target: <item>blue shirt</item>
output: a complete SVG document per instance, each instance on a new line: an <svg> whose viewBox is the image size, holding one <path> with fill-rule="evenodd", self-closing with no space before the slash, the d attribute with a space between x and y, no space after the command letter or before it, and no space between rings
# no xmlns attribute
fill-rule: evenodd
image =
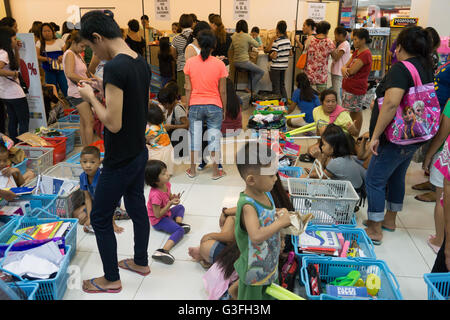
<svg viewBox="0 0 450 320"><path fill-rule="evenodd" d="M313 109L321 105L319 99L315 94L311 102L301 100L300 97L300 89L296 89L293 94L292 99L292 101L296 103L302 113L305 113L305 122L309 123L313 123L314 122L313 113Z"/></svg>
<svg viewBox="0 0 450 320"><path fill-rule="evenodd" d="M92 184L89 184L88 176L84 171L80 176L80 189L84 191L88 191L93 201L95 193L95 191L99 178L99 177L101 173L101 169L99 168L96 173L93 180Z"/></svg>
<svg viewBox="0 0 450 320"><path fill-rule="evenodd" d="M435 88L438 99L441 109L441 114L444 109L446 105L447 101L450 97L450 62L447 62L446 64L439 68L436 75L435 76Z"/></svg>

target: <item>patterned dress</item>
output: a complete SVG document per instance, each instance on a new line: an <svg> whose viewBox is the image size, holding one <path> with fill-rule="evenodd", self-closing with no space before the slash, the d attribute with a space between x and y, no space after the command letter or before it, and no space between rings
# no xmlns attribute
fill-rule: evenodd
<svg viewBox="0 0 450 320"><path fill-rule="evenodd" d="M305 71L312 85L319 84L327 84L328 74L328 59L331 53L335 48L333 41L327 38L323 39L319 39L315 37L312 37L307 52L307 61Z"/></svg>

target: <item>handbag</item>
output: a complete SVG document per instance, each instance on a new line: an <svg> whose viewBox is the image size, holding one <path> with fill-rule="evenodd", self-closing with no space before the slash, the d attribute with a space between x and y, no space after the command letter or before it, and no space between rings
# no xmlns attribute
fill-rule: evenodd
<svg viewBox="0 0 450 320"><path fill-rule="evenodd" d="M306 65L307 57L307 53L304 53L300 55L300 57L297 62L296 67L299 69L304 69Z"/></svg>
<svg viewBox="0 0 450 320"><path fill-rule="evenodd" d="M49 58L46 52L44 52L46 57L50 60L49 64L51 72L52 71L63 71L63 67L62 63L60 63L57 59L53 59Z"/></svg>
<svg viewBox="0 0 450 320"><path fill-rule="evenodd" d="M408 145L427 141L434 137L439 128L440 110L439 104L433 83L423 84L419 74L413 64L407 61L401 61L409 71L415 83L404 96L397 109L394 119L385 130L386 139L394 144L403 145ZM378 98L378 106L381 110L384 98Z"/></svg>

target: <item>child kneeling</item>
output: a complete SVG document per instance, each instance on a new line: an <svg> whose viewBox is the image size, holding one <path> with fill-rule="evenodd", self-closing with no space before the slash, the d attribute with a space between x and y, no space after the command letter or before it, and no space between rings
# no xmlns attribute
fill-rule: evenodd
<svg viewBox="0 0 450 320"><path fill-rule="evenodd" d="M16 186L20 187L31 181L36 175L30 170L26 170L28 171L23 175L18 168L12 167L12 163L10 159L10 152L4 144L0 140L0 175L7 177L12 177Z"/></svg>
<svg viewBox="0 0 450 320"><path fill-rule="evenodd" d="M182 223L185 210L184 206L180 204L180 194L175 195L171 193L170 175L164 162L157 160L148 160L145 171L145 181L147 185L151 186L147 206L149 219L151 224L156 230L166 232L171 234L168 240L162 248L155 251L151 258L167 264L173 264L175 259L169 252L174 246L177 243L181 240L184 235L190 231L190 225Z"/></svg>

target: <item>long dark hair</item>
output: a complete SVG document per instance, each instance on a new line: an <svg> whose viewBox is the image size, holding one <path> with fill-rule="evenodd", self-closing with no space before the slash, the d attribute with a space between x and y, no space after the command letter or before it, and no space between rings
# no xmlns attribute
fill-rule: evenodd
<svg viewBox="0 0 450 320"><path fill-rule="evenodd" d="M400 33L397 39L397 45L400 45L405 51L411 55L419 57L424 66L431 68L432 63L433 42L430 33L425 29L421 27L417 26L411 26L403 29Z"/></svg>
<svg viewBox="0 0 450 320"><path fill-rule="evenodd" d="M239 258L240 254L240 251L237 245L236 241L234 241L234 242L227 245L220 253L217 257L215 263L217 263L224 273L224 277L225 279L229 279L233 273L235 269L234 270L234 265L235 261Z"/></svg>
<svg viewBox="0 0 450 320"><path fill-rule="evenodd" d="M169 61L171 56L170 47L170 42L168 37L162 37L159 43L160 51L158 55L158 58L161 60L165 61Z"/></svg>
<svg viewBox="0 0 450 320"><path fill-rule="evenodd" d="M15 56L14 51L11 45L11 40L16 34L14 30L12 28L8 27L0 27L0 49L2 49L6 51L8 55L9 63L9 68L12 70L18 70L19 66Z"/></svg>
<svg viewBox="0 0 450 320"><path fill-rule="evenodd" d="M196 38L198 40L199 33L202 31L207 30L211 30L210 24L205 21L199 21L195 26L192 33L190 35L187 42L188 44L192 43Z"/></svg>
<svg viewBox="0 0 450 320"><path fill-rule="evenodd" d="M43 36L43 28L46 26L50 28L53 34L53 39L56 39L55 31L50 23L43 23L40 28L40 35L39 33L40 39L40 51L41 55L45 52L46 46L46 41Z"/></svg>
<svg viewBox="0 0 450 320"><path fill-rule="evenodd" d="M73 30L70 34L67 40L66 41L66 48L70 48L71 46L74 42L77 44L78 44L83 40L81 36L77 30Z"/></svg>
<svg viewBox="0 0 450 320"><path fill-rule="evenodd" d="M201 53L200 54L203 61L205 61L210 56L211 52L211 50L214 50L216 46L216 38L213 33L209 30L204 30L199 33L199 34L197 39L201 49Z"/></svg>
<svg viewBox="0 0 450 320"><path fill-rule="evenodd" d="M215 15L212 19L212 23L217 26L217 28L215 32L214 32L220 44L224 44L226 41L226 36L227 34L221 18L219 15Z"/></svg>
<svg viewBox="0 0 450 320"><path fill-rule="evenodd" d="M241 111L241 107L240 102L235 90L233 81L229 78L226 78L227 100L227 113L232 119L236 119Z"/></svg>
<svg viewBox="0 0 450 320"><path fill-rule="evenodd" d="M322 135L319 144L320 149L322 150L323 141L325 141L333 148L333 152L332 157L335 158L349 156L355 154L354 145L354 140L345 133L342 128L334 124L329 124ZM353 142L351 144L350 138Z"/></svg>
<svg viewBox="0 0 450 320"><path fill-rule="evenodd" d="M307 76L305 73L299 73L296 77L297 88L301 89L300 90L300 99L303 101L311 102L313 99L315 94L317 96L317 92L313 89Z"/></svg>
<svg viewBox="0 0 450 320"><path fill-rule="evenodd" d="M67 33L71 33L72 30L70 28L69 30L68 23L69 22L65 21L62 26L62 35L63 35Z"/></svg>
<svg viewBox="0 0 450 320"><path fill-rule="evenodd" d="M285 208L289 211L293 211L295 210L291 201L286 191L283 186L280 178L278 172L277 175L277 179L271 193L276 208Z"/></svg>

